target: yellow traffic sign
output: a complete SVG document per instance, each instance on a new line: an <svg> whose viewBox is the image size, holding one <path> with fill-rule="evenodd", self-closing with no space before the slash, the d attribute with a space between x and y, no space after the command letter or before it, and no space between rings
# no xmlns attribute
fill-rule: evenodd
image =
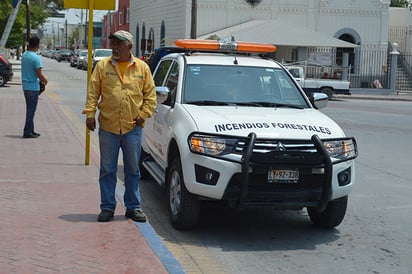
<svg viewBox="0 0 412 274"><path fill-rule="evenodd" d="M96 10L114 10L115 8L115 0L64 0L64 8L89 9L89 1L93 1L93 8Z"/></svg>

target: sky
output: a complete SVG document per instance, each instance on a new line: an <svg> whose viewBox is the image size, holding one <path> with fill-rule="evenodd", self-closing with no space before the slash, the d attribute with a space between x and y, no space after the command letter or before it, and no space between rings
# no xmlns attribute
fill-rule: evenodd
<svg viewBox="0 0 412 274"><path fill-rule="evenodd" d="M68 22L68 24L77 24L81 23L80 20L81 15L82 11L81 9L67 9L66 12L66 18ZM93 14L94 22L99 22L103 20L104 15L105 15L109 12L106 10L94 10ZM83 10L83 24L86 20L86 16L87 10Z"/></svg>
<svg viewBox="0 0 412 274"><path fill-rule="evenodd" d="M70 24L80 24L81 22L81 18L82 10L80 9L67 9L63 11L62 12L60 12L65 14L65 18L54 17L50 17L49 20L61 23L65 23L66 18L67 19L67 23ZM94 22L103 20L104 15L105 15L109 12L106 10L94 10L93 14ZM82 22L85 23L87 10L85 8L83 11L83 15Z"/></svg>
<svg viewBox="0 0 412 274"><path fill-rule="evenodd" d="M67 18L67 24L76 24L85 23L87 10L85 8L83 11L83 17L81 21L82 10L80 9L67 9L59 13L64 13L65 17L62 18L58 17L49 17L44 26L45 33L51 33L53 28L54 28L56 32L58 27L63 28L63 27ZM100 22L104 19L102 18L109 12L106 10L94 10L93 15L93 21L96 22Z"/></svg>

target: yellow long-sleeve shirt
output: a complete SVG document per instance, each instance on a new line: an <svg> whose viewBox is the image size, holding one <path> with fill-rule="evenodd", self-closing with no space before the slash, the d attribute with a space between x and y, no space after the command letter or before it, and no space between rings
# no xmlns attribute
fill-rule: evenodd
<svg viewBox="0 0 412 274"><path fill-rule="evenodd" d="M145 120L151 116L156 107L156 95L155 86L150 69L146 63L131 55L131 60L123 76L120 70L119 65L112 57L108 57L98 62L95 67L92 75L88 84L88 90L85 107L82 113L87 115L87 119L95 117L97 107L99 111L99 126L103 130L117 134L124 134L132 130L135 126L134 119L140 117Z"/></svg>

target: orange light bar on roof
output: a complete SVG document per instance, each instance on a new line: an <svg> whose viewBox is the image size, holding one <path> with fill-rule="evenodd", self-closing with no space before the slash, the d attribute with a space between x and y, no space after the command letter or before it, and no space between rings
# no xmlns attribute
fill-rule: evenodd
<svg viewBox="0 0 412 274"><path fill-rule="evenodd" d="M269 44L258 43L246 42L238 42L230 41L228 42L224 41L208 40L186 39L179 39L175 41L176 46L185 49L197 50L218 51L242 52L255 53L261 53L276 52L276 46Z"/></svg>

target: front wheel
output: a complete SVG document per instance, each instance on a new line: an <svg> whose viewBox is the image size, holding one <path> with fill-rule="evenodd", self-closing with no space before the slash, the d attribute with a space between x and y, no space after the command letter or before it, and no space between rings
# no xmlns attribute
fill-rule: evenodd
<svg viewBox="0 0 412 274"><path fill-rule="evenodd" d="M319 211L319 209L314 207L307 207L307 211L311 220L316 226L324 228L333 228L339 225L343 220L346 213L347 206L348 200L348 195L343 197L335 200L330 201L324 211Z"/></svg>
<svg viewBox="0 0 412 274"><path fill-rule="evenodd" d="M180 158L181 157L177 156L172 160L170 167L168 177L167 186L167 190L168 206L171 222L174 228L182 230L192 229L196 226L199 220L200 212L200 201L192 194L186 189L184 181L183 176Z"/></svg>

